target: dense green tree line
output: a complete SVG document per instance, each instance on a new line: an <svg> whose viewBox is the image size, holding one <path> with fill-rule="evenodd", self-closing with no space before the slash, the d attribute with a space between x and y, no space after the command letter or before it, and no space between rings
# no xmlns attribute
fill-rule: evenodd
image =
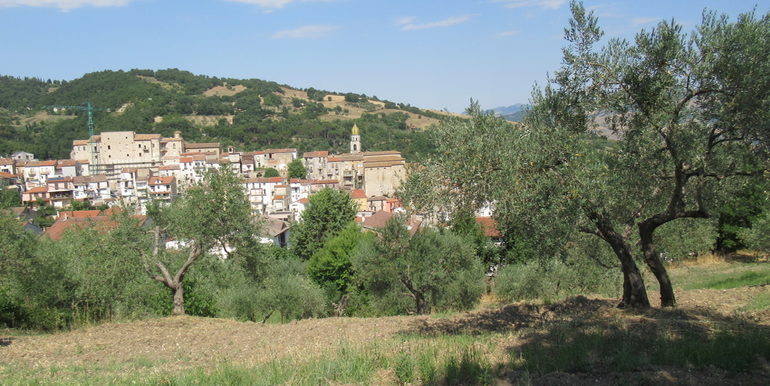
<svg viewBox="0 0 770 386"><path fill-rule="evenodd" d="M251 216L250 207L235 175L228 169L209 172L204 182L190 189L190 193L168 205L151 205L146 219L138 219L121 211L108 222L72 227L57 241L25 231L20 222L4 211L0 211L0 326L53 330L102 321L184 314L225 317L261 322L333 315L377 315L468 308L477 302L483 289L483 270L470 242L461 235L426 229L410 234L401 217L395 217L382 232L368 233L352 221L353 202L345 192L327 189L312 197L304 220L297 225L293 248L287 250L259 243L262 223ZM174 247L165 246L167 242L177 243Z"/></svg>
<svg viewBox="0 0 770 386"><path fill-rule="evenodd" d="M90 73L78 79L66 82L50 82L29 78L0 77L0 109L0 140L0 155L21 149L34 153L40 158L66 158L71 151L71 140L86 137L86 113L75 110L67 110L59 114L75 115L75 119L50 120L23 125L20 121L42 111L53 112L50 106L61 105L81 106L90 101L99 111L94 112L96 132L129 130L141 133L159 133L169 136L179 129L187 140L217 141L246 150L254 150L270 147L299 147L301 151L316 150L346 151L352 124L356 121L365 131L364 146L366 150L396 149L404 152L408 159L415 160L428 150L421 131L407 130L406 113L368 114L356 120L342 119L329 123L318 118L329 111L319 102L327 92L308 88L310 100L284 104L282 86L276 83L255 79L234 79L203 76L175 69L155 70L106 71ZM215 125L197 125L187 120L185 116L233 116L233 125L223 118ZM243 86L247 88L233 95L205 96L204 91L217 87ZM441 119L442 115L408 106L393 104L392 108ZM359 100L366 96L351 93ZM162 122L156 122L155 117L162 117Z"/></svg>

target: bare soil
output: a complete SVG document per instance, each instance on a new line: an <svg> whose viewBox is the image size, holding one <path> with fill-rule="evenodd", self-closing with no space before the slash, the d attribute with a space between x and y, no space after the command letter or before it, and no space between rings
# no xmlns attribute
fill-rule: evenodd
<svg viewBox="0 0 770 386"><path fill-rule="evenodd" d="M232 96L237 94L247 89L247 87L240 85L234 85L230 86L227 85L223 86L216 86L209 89L203 92L203 96Z"/></svg>

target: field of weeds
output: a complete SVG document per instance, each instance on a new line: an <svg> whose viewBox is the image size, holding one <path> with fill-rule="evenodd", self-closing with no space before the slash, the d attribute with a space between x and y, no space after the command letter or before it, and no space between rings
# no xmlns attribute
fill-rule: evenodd
<svg viewBox="0 0 770 386"><path fill-rule="evenodd" d="M714 261L671 267L680 306L672 310L653 309L642 312L614 308L618 300L579 296L548 304L537 302L502 305L489 304L474 312L441 315L374 318L334 318L305 320L286 324L259 324L212 318L174 317L123 323L111 323L54 334L38 335L12 331L0 331L0 378L3 384L57 383L72 384L320 384L576 384L770 384L770 284L770 265L765 261Z"/></svg>

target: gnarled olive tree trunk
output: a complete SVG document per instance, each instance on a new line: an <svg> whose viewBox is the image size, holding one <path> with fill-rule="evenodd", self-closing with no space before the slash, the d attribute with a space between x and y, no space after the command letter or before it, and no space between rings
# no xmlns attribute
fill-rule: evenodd
<svg viewBox="0 0 770 386"><path fill-rule="evenodd" d="M619 305L621 307L648 308L650 305L643 278L636 264L633 259L632 251L626 239L614 229L611 222L606 214L595 212L588 212L588 216L595 225L597 230L595 234L604 240L609 244L620 261L624 279L623 299Z"/></svg>
<svg viewBox="0 0 770 386"><path fill-rule="evenodd" d="M172 315L185 315L183 281L186 274L190 267L202 254L202 250L197 242L192 242L187 259L174 276L171 276L166 266L159 258L161 237L160 227L156 227L153 232L155 237L152 255L148 256L142 253L143 261L147 274L153 279L165 285L172 292L173 306Z"/></svg>

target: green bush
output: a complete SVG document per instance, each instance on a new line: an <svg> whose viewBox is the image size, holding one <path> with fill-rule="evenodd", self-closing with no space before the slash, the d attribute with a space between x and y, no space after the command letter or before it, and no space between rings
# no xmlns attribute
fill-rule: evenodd
<svg viewBox="0 0 770 386"><path fill-rule="evenodd" d="M394 216L379 232L379 237L362 242L352 261L359 283L371 296L370 301L373 308L383 314L415 312L421 314L433 311L468 309L478 302L483 291L483 267L471 243L466 238L447 232L443 232L431 229L423 229L411 236L404 223L405 218Z"/></svg>
<svg viewBox="0 0 770 386"><path fill-rule="evenodd" d="M713 251L715 246L718 235L717 227L714 221L684 218L664 224L655 231L654 238L659 253L661 253L664 261L676 261L688 258L693 257Z"/></svg>
<svg viewBox="0 0 770 386"><path fill-rule="evenodd" d="M263 269L259 271L259 278L249 277L248 271L244 270L241 276L233 275L226 288L222 283L218 303L221 316L257 322L265 321L273 315L278 315L282 321L286 321L304 318L325 316L327 312L327 301L323 289L307 277L305 264L298 258L269 248L269 255L252 258L261 262Z"/></svg>
<svg viewBox="0 0 770 386"><path fill-rule="evenodd" d="M740 240L749 248L766 253L770 253L770 208L768 208L759 216L755 218L750 228L741 229L738 233Z"/></svg>
<svg viewBox="0 0 770 386"><path fill-rule="evenodd" d="M595 294L610 295L617 294L622 284L622 277L619 269L608 269L586 260L566 263L559 259L552 258L546 260L517 264L508 265L500 269L495 280L495 294L503 301L515 301L541 299L547 301L551 301L579 294Z"/></svg>

